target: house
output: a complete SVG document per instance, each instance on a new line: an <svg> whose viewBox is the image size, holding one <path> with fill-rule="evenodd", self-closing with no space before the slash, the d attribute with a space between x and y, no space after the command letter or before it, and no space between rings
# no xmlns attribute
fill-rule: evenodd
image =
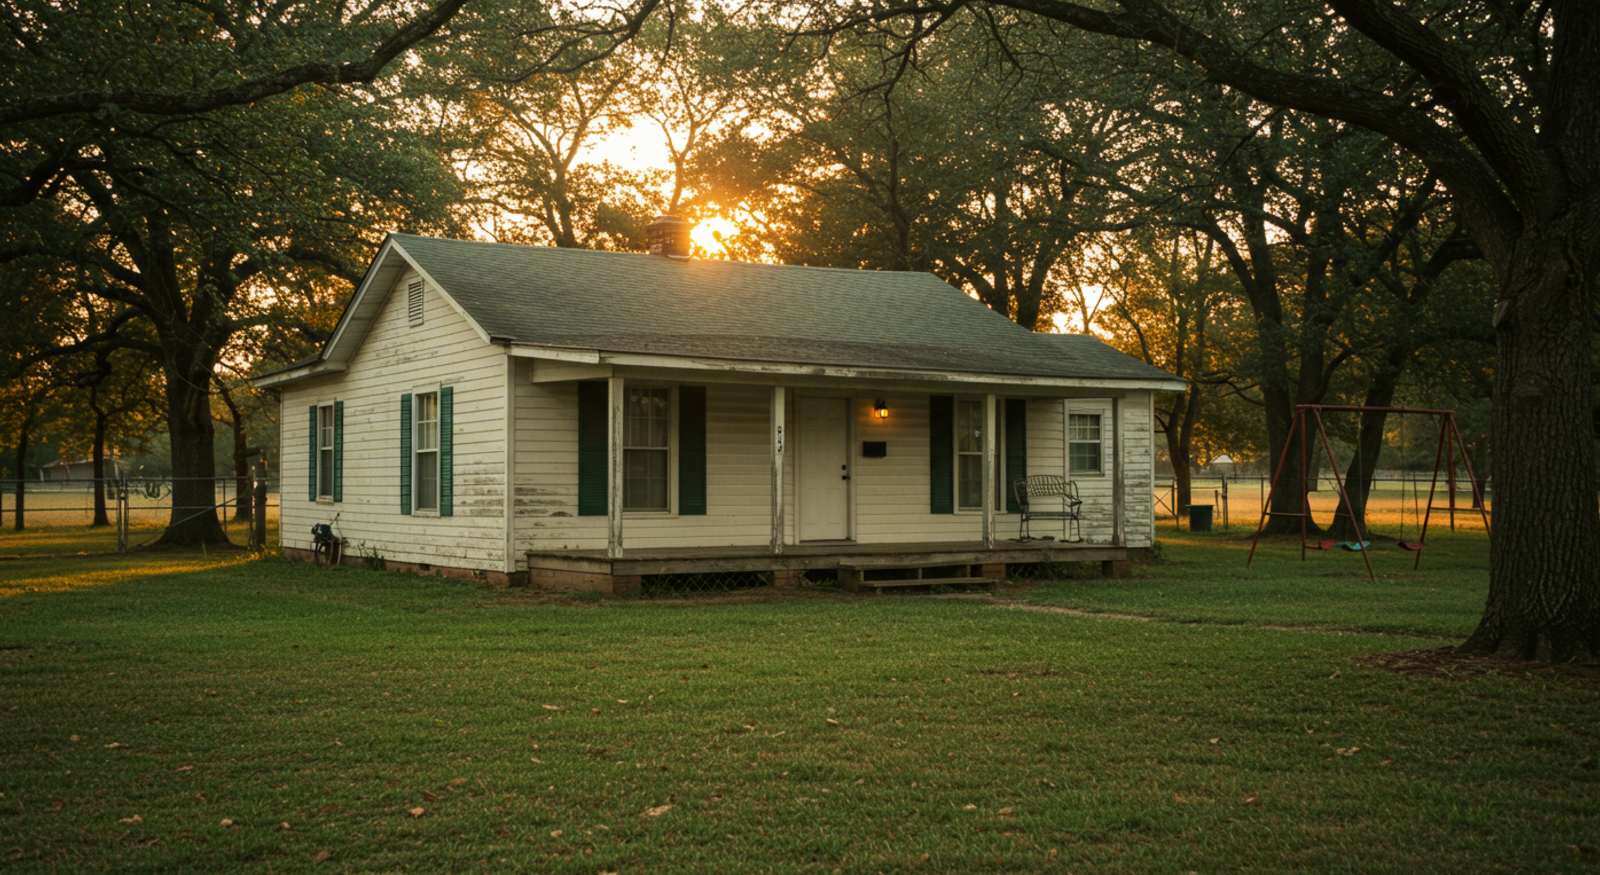
<svg viewBox="0 0 1600 875"><path fill-rule="evenodd" d="M94 463L91 457L81 459L60 459L39 467L39 477L41 481L67 482L81 481L86 485L94 479ZM116 455L112 453L107 455L104 463L105 477L114 478L119 477L121 471L120 462Z"/></svg>
<svg viewBox="0 0 1600 875"><path fill-rule="evenodd" d="M667 573L759 572L782 584L816 572L949 567L994 575L1010 563L1074 560L1115 563L1152 544L1152 393L1181 389L1181 381L1088 337L1030 333L929 274L735 263L688 258L687 224L664 217L652 226L652 254L588 251L389 235L317 356L255 380L281 393L282 544L290 556L309 556L313 523L333 522L349 557L380 555L388 566L561 588L627 591ZM1063 474L1077 484L1083 501L1083 543L1018 539L1012 480L1039 473Z"/></svg>

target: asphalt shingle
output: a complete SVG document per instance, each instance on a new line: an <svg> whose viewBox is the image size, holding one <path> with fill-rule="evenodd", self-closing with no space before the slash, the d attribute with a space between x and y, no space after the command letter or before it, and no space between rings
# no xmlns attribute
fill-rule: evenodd
<svg viewBox="0 0 1600 875"><path fill-rule="evenodd" d="M1037 334L1023 329L931 274L770 265L454 240L395 233L392 238L492 336L514 342L628 353L646 353L843 366L931 369L1026 376L1119 379L1172 379L1171 375L1124 354L1088 335Z"/></svg>

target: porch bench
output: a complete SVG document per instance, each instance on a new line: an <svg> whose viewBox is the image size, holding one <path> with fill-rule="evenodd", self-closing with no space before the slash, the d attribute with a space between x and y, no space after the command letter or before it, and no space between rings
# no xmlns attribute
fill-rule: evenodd
<svg viewBox="0 0 1600 875"><path fill-rule="evenodd" d="M1079 496L1076 482L1059 475L1049 474L1036 474L1014 480L1012 486L1019 512L1019 541L1033 541L1030 524L1035 520L1062 520L1062 543L1081 543L1083 539L1081 533L1082 500ZM1058 507L1040 506L1058 503Z"/></svg>

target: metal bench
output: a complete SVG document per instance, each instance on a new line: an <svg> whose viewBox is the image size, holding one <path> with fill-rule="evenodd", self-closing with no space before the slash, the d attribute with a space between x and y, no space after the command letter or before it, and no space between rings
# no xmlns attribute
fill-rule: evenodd
<svg viewBox="0 0 1600 875"><path fill-rule="evenodd" d="M1019 541L1036 540L1031 534L1030 523L1034 520L1062 520L1062 541L1068 543L1081 543L1083 539L1080 528L1082 501L1079 497L1076 483L1060 475L1039 474L1013 480L1012 487L1019 510ZM1041 506L1059 503L1059 507Z"/></svg>

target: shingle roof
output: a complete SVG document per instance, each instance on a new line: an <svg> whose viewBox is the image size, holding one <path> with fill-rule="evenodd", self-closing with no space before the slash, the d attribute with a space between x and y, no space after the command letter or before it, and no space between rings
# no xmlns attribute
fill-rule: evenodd
<svg viewBox="0 0 1600 875"><path fill-rule="evenodd" d="M514 342L606 351L865 367L914 368L1046 377L1165 380L1174 378L1087 335L1036 334L1022 328L930 274L757 264L454 240L395 233L391 238L491 336Z"/></svg>

